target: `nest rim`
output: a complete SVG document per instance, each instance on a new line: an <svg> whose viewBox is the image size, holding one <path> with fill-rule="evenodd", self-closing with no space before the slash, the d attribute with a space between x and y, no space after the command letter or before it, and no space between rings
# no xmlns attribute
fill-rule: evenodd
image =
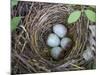
<svg viewBox="0 0 100 75"><path fill-rule="evenodd" d="M38 12L35 18L34 18L32 22L33 22L30 27L29 32L31 35L30 34L31 38L31 41L32 39L31 43L33 50L36 49L35 51L39 56L40 57L41 57L45 60L50 62L53 63L51 60L45 59L40 53L39 55L39 50L38 47L39 49L38 43L35 42L39 42L35 40L38 40L40 36L42 34L37 32L44 32L44 34L47 30L51 30L52 28L53 25L57 23L64 24L66 27L66 23L65 18L66 20L65 14L68 18L68 14L73 10L68 10L68 8L64 5L55 5L53 6L48 9L49 8L41 10L39 13ZM75 45L79 39L83 39L79 36L80 37L76 39L76 42L74 38L73 40L73 35L71 34L75 34L75 31L77 33L77 28L81 28L80 31L82 30L81 26L78 25L83 23L80 23L83 21L81 19L84 17L81 17L79 21L76 23L69 26L68 27L69 30L70 28L69 33L74 29L76 29L73 33L68 35L73 41L75 44L73 44L73 46L72 50L75 50ZM66 60L66 58L69 59L69 56L68 58L67 54L64 59L63 59L59 61L63 62L61 61ZM71 50L69 54L70 56L70 58L73 58L71 57L73 54L73 53ZM62 17L61 16L63 17L60 19L64 19L62 20L58 19L57 16L60 17L58 16ZM55 20L56 18L56 21L58 22L53 21L47 22L50 20L53 20L51 19ZM86 34L81 34L81 36L83 36ZM79 33L76 35L80 35L80 33ZM48 47L45 43L44 45ZM59 16L58 12L59 13L61 14ZM56 16L53 14L57 14ZM37 23L35 22L37 19ZM60 22L57 21L58 20L60 20ZM53 18L51 18L52 15ZM75 35L74 35L75 37L77 36ZM37 47L34 46L35 44L36 46ZM48 31L51 32L53 31ZM40 34L40 35L36 35L39 34ZM49 20L47 20L48 18ZM46 19L46 23L45 21ZM51 29L49 29L50 27ZM34 39L33 37L34 35ZM38 39L36 39L37 37ZM80 43L82 43L81 41ZM84 40L84 37L83 38Z"/></svg>

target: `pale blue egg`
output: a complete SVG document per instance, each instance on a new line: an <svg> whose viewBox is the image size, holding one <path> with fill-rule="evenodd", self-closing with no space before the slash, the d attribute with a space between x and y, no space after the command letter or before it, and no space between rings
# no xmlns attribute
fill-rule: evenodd
<svg viewBox="0 0 100 75"><path fill-rule="evenodd" d="M64 25L60 24L55 24L53 27L53 32L61 38L65 36L67 33L67 29Z"/></svg>
<svg viewBox="0 0 100 75"><path fill-rule="evenodd" d="M49 35L47 39L47 45L51 47L55 47L59 45L60 45L60 40L58 36L56 34L52 33L50 34Z"/></svg>

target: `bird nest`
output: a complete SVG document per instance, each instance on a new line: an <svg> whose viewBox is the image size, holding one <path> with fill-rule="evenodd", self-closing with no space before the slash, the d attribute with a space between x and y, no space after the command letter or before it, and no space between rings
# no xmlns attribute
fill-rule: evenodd
<svg viewBox="0 0 100 75"><path fill-rule="evenodd" d="M79 21L73 25L70 25L66 24L66 19L67 21L66 17L68 17L68 16L72 10L70 10L66 5L60 4L62 5L54 5L51 7L43 9L36 14L35 17L31 15L33 15L33 13L30 13L30 16L28 16L34 18L31 20L31 24L27 24L27 28L30 36L30 41L32 49L33 50L35 51L38 56L39 56L42 61L47 62L45 63L49 65L49 63L57 65L63 63L64 61L67 62L72 59L74 59L78 57L80 57L80 54L81 56L84 48L85 48L86 39L87 35L86 37L87 29L86 22L84 26L84 21L85 21L83 17L81 17ZM67 27L68 27L68 34L67 36L71 38L72 38L73 42L73 45L71 49L70 47L70 49L66 51L65 56L64 58L56 62L53 59L52 61L52 57L50 55L50 48L47 46L46 41L48 36L52 31L52 27L54 24L58 24L56 23L63 24Z"/></svg>
<svg viewBox="0 0 100 75"><path fill-rule="evenodd" d="M28 14L25 18L23 25L19 26L23 29L19 29L20 31L16 37L17 41L15 41L16 45L15 45L17 50L18 51L14 51L15 54L13 55L15 56L17 60L15 61L20 62L20 68L21 66L28 67L29 68L27 68L30 73L33 72L48 72L63 71L76 70L80 70L85 69L83 65L84 65L84 60L82 56L84 50L86 46L87 38L87 26L88 24L86 18L83 17L85 16L81 16L79 20L76 23L72 24L67 24L67 20L69 15L74 9L70 6L63 4L55 4L45 7L44 8L40 10L36 10L34 7L34 2L31 6L31 7ZM50 47L47 46L46 42L48 35L52 32L52 28L54 24L59 24L57 23L65 25L68 29L68 33L69 34L65 35L71 38L73 43L71 48L65 52L64 58L63 58L59 60L53 60L50 54ZM27 73L25 72L23 71L23 73ZM23 63L25 64L21 65Z"/></svg>

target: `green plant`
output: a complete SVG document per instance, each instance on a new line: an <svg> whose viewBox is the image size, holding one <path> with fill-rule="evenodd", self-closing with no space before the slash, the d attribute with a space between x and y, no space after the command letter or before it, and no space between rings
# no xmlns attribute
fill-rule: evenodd
<svg viewBox="0 0 100 75"><path fill-rule="evenodd" d="M91 22L96 22L96 13L93 11L89 9L83 9L83 7L80 11L78 10L72 12L69 16L67 22L70 24L75 22L79 19L82 14L88 18Z"/></svg>
<svg viewBox="0 0 100 75"><path fill-rule="evenodd" d="M18 24L21 19L21 17L13 17L11 20L11 29L12 31L16 29ZM18 4L18 0L11 0L11 5L12 7Z"/></svg>
<svg viewBox="0 0 100 75"><path fill-rule="evenodd" d="M96 20L96 16L95 12L94 12L91 10L88 9L84 11L87 17L90 21L95 22Z"/></svg>
<svg viewBox="0 0 100 75"><path fill-rule="evenodd" d="M11 29L12 31L16 29L18 24L21 19L21 17L13 17L15 18L11 19Z"/></svg>
<svg viewBox="0 0 100 75"><path fill-rule="evenodd" d="M80 17L81 13L81 11L77 11L79 10L73 12L69 15L68 22L69 23L73 23L77 21Z"/></svg>
<svg viewBox="0 0 100 75"><path fill-rule="evenodd" d="M11 5L12 7L16 5L17 5L18 1L19 0L11 0Z"/></svg>

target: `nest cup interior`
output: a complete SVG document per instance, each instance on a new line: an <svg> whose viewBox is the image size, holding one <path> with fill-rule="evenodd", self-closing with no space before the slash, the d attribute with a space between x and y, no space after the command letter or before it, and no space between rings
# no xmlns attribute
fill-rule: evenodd
<svg viewBox="0 0 100 75"><path fill-rule="evenodd" d="M66 36L70 37L72 39L73 43L72 47L68 50L67 51L65 54L66 54L64 58L58 61L61 61L65 59L74 57L80 54L78 53L81 53L80 50L80 48L83 48L81 47L85 45L82 45L85 39L84 38L85 36L84 35L86 34L82 33L83 31L84 33L84 27L81 26L80 22L81 20L77 23L73 25L67 25L66 22L66 17L68 17L68 15L70 12L70 11L67 6L61 5L55 6L55 5L49 8L45 9L44 9L38 12L36 16L35 16L33 21L32 19L32 23L30 28L31 36L30 34L31 38L31 41L32 39L31 44L34 51L35 49L35 51L38 55L46 60L51 61L49 62L53 62L52 58L50 54L50 49L52 49L48 46L47 46L46 42L49 34L52 32L52 28L54 24L64 24L68 29L68 34ZM79 31L76 30L79 29ZM78 45L75 44L79 43L78 44ZM81 31L81 34L80 32Z"/></svg>

